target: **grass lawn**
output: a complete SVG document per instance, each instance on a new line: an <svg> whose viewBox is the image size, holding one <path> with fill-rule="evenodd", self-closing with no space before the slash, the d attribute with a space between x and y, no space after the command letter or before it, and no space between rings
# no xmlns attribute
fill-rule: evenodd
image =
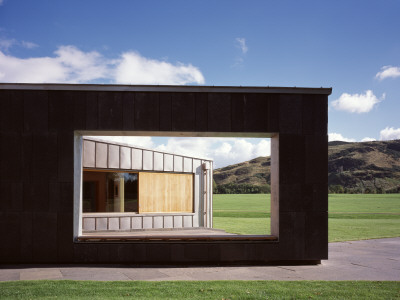
<svg viewBox="0 0 400 300"><path fill-rule="evenodd" d="M161 282L125 281L102 282L88 281L14 281L10 282L0 282L0 299L127 299L131 298L146 299L265 299L386 299L392 299L400 297L400 282L348 281L254 281L177 281Z"/></svg>
<svg viewBox="0 0 400 300"><path fill-rule="evenodd" d="M329 241L331 242L400 236L400 194L366 195L361 195L357 194L349 195L341 195L335 194L329 196ZM252 234L261 235L270 234L270 195L260 194L253 194L251 195L214 195L214 227L226 230L228 232L240 234Z"/></svg>

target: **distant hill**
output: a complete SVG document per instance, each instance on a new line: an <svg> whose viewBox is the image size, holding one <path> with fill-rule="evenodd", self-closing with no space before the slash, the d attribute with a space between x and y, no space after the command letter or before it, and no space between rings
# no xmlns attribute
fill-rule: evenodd
<svg viewBox="0 0 400 300"><path fill-rule="evenodd" d="M330 192L367 193L396 192L400 192L400 140L383 141L352 143L334 141L329 143L328 148L328 182ZM224 185L247 185L260 186L270 184L270 157L259 157L248 161L214 170L214 179L217 186Z"/></svg>

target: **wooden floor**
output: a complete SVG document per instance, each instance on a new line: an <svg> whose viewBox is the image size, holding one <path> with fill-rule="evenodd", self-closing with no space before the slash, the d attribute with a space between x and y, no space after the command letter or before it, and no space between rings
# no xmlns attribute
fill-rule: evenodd
<svg viewBox="0 0 400 300"><path fill-rule="evenodd" d="M167 241L180 240L238 240L245 241L243 240L275 241L278 239L274 236L266 235L239 235L225 232L224 230L208 228L186 228L184 229L143 230L127 231L114 231L116 232L108 231L84 232L82 236L78 237L78 241L87 242L98 242L113 241L117 242L126 241L139 241L143 240L150 241L158 241L163 240Z"/></svg>

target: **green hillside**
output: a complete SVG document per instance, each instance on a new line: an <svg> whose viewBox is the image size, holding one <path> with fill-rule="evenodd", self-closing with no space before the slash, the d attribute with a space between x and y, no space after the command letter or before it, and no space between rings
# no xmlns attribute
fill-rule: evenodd
<svg viewBox="0 0 400 300"><path fill-rule="evenodd" d="M395 192L400 193L400 140L394 140L392 141L383 141L352 143L342 142L330 142L328 146L328 182L330 192L343 193L341 192L354 193L391 193ZM240 185L249 187L254 186L265 186L270 184L270 157L259 157L248 161L214 170L214 175L215 185L219 187L224 186Z"/></svg>

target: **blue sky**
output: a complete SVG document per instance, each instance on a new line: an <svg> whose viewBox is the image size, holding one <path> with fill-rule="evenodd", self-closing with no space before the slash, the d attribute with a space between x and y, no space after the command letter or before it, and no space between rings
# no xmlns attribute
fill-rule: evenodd
<svg viewBox="0 0 400 300"><path fill-rule="evenodd" d="M215 85L333 87L333 92L329 99L329 131L331 140L361 141L367 139L384 140L400 138L400 17L400 1L193 1L60 1L52 0L44 1L0 0L0 82L40 82ZM214 141L202 155L214 155L219 148L222 158L238 147L234 140ZM153 139L142 144L174 150L165 139L158 141ZM246 148L253 156L259 154L261 140L247 140L251 145ZM236 157L242 157L239 149ZM219 164L234 162L230 160Z"/></svg>

